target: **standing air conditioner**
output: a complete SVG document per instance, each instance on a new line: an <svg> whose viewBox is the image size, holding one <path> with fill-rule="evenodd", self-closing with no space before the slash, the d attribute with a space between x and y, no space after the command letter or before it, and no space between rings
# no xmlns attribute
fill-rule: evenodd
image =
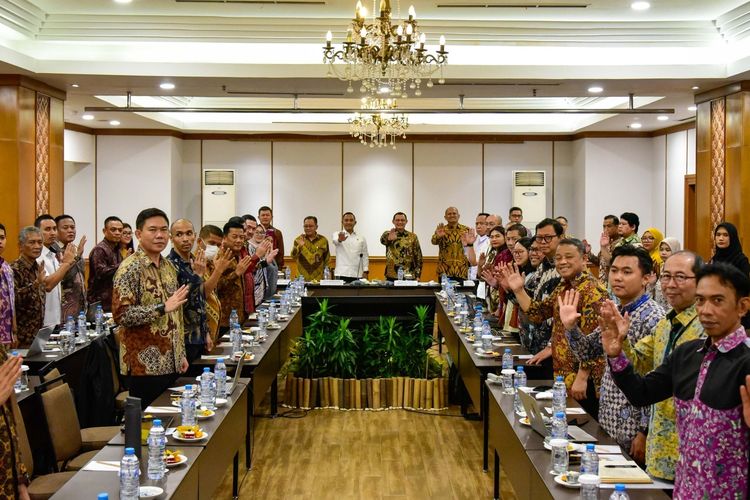
<svg viewBox="0 0 750 500"><path fill-rule="evenodd" d="M232 169L223 169L221 170L204 170L202 178L202 211L203 225L210 224L223 228L228 219L236 214L236 171Z"/></svg>
<svg viewBox="0 0 750 500"><path fill-rule="evenodd" d="M539 222L546 217L546 186L545 171L512 171L513 179L512 200L513 206L519 206L523 211L523 224L527 227L532 228Z"/></svg>

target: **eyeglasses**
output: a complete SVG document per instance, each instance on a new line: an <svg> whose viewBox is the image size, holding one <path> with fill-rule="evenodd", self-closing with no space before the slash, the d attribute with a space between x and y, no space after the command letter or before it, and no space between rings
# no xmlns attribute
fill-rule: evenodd
<svg viewBox="0 0 750 500"><path fill-rule="evenodd" d="M525 255L526 252L522 250L515 251L515 250L511 252L513 256L521 256Z"/></svg>
<svg viewBox="0 0 750 500"><path fill-rule="evenodd" d="M664 285L668 284L673 278L676 285L683 285L687 280L691 279L695 279L695 276L689 276L682 274L678 274L672 275L668 273L662 273L659 278L662 284Z"/></svg>
<svg viewBox="0 0 750 500"><path fill-rule="evenodd" d="M530 250L529 248L529 253L535 253L539 254L543 253L541 249L535 248L531 248Z"/></svg>
<svg viewBox="0 0 750 500"><path fill-rule="evenodd" d="M655 241L655 238L652 236L644 236L640 239L643 241Z"/></svg>
<svg viewBox="0 0 750 500"><path fill-rule="evenodd" d="M534 238L536 242L542 243L540 242L550 243L553 239L557 237L557 235L536 235Z"/></svg>

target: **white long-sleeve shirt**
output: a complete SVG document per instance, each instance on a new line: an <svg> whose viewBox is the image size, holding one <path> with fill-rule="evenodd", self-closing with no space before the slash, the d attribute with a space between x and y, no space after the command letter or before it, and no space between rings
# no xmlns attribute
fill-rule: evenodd
<svg viewBox="0 0 750 500"><path fill-rule="evenodd" d="M477 236L477 237L473 245L475 254L475 258L478 260L481 253L487 253L490 245L489 236L485 235L486 236ZM469 279L473 280L477 279L477 273L478 271L477 266L471 266L469 270Z"/></svg>
<svg viewBox="0 0 750 500"><path fill-rule="evenodd" d="M44 326L50 326L60 324L62 320L61 316L62 314L61 302L62 298L61 291L61 286L59 282L51 291L46 293L45 301ZM60 265L57 259L56 254L47 247L43 245L41 257L37 258L37 263L43 263L47 276L50 276L56 272Z"/></svg>
<svg viewBox="0 0 750 500"><path fill-rule="evenodd" d="M353 278L361 278L364 272L368 271L369 259L366 239L355 232L349 233L342 230L348 235L343 242L339 240L339 231L333 233L331 240L335 247L336 259L336 263L334 272L335 276L339 276Z"/></svg>

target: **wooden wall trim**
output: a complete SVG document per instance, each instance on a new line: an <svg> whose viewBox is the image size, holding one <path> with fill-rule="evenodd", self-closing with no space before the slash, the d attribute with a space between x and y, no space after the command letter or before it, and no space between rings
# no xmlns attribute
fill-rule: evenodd
<svg viewBox="0 0 750 500"><path fill-rule="evenodd" d="M743 91L750 91L750 81L744 80L746 81L735 82L697 94L696 94L694 103L698 104L713 100Z"/></svg>
<svg viewBox="0 0 750 500"><path fill-rule="evenodd" d="M92 128L80 125L73 123L65 122L64 127L65 130L69 130L90 135L97 135L96 130Z"/></svg>
<svg viewBox="0 0 750 500"><path fill-rule="evenodd" d="M682 131L691 130L696 128L696 123L695 119L689 121L662 129L650 132L651 137L657 137L674 133Z"/></svg>
<svg viewBox="0 0 750 500"><path fill-rule="evenodd" d="M45 83L23 75L13 74L8 74L6 75L0 75L0 86L14 86L23 87L48 96L54 98L59 99L64 101L68 94L63 90L51 86Z"/></svg>

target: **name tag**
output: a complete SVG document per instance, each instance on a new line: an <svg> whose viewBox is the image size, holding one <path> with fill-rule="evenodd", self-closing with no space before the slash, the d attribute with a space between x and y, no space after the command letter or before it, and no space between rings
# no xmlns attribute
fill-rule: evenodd
<svg viewBox="0 0 750 500"><path fill-rule="evenodd" d="M321 286L341 286L345 284L344 280L330 279L332 280L321 280L320 283Z"/></svg>
<svg viewBox="0 0 750 500"><path fill-rule="evenodd" d="M418 283L419 284L417 280L395 280L394 282L394 286L418 286Z"/></svg>

